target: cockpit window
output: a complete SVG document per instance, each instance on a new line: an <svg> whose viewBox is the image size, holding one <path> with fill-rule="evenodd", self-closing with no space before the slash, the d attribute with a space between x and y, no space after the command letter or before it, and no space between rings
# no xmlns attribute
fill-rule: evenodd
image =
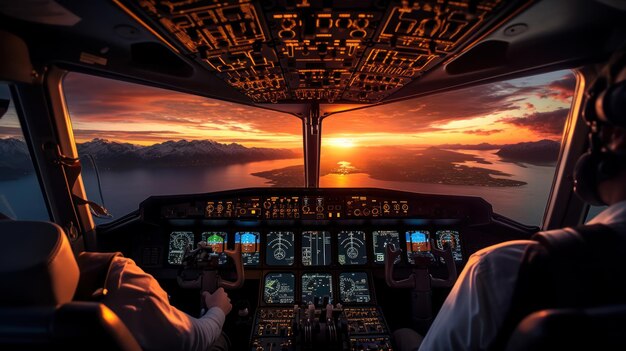
<svg viewBox="0 0 626 351"><path fill-rule="evenodd" d="M304 184L304 173L302 151L301 121L294 116L264 109L82 74L69 73L64 80L63 88L83 169L83 176L88 197L96 201L100 200L97 172L106 206L113 215L118 218L138 208L139 203L151 195L162 195L209 192L247 187L279 185L300 187ZM271 173L277 169L288 169L279 175Z"/></svg>
<svg viewBox="0 0 626 351"><path fill-rule="evenodd" d="M526 224L540 225L552 184L565 122L569 112L576 81L572 71L558 71L545 74L488 84L380 106L331 115L323 120L320 187L376 187L425 193L480 196L490 202L496 212Z"/></svg>
<svg viewBox="0 0 626 351"><path fill-rule="evenodd" d="M19 122L14 103L10 98L9 87L5 84L0 84L0 217L5 216L13 219L24 220L50 220L28 147L25 141L23 132ZM10 104L3 115L7 100Z"/></svg>

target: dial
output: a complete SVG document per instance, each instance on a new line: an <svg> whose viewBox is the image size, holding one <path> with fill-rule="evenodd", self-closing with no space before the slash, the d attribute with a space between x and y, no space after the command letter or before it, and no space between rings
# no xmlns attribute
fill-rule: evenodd
<svg viewBox="0 0 626 351"><path fill-rule="evenodd" d="M293 265L294 259L294 233L289 231L269 232L267 234L266 259L266 263L269 265L282 265L289 266Z"/></svg>
<svg viewBox="0 0 626 351"><path fill-rule="evenodd" d="M440 230L436 232L437 239L436 244L438 249L443 249L447 243L452 249L452 253L455 261L462 261L462 255L459 232L454 230Z"/></svg>
<svg viewBox="0 0 626 351"><path fill-rule="evenodd" d="M341 265L352 265L367 264L367 255L365 241L365 232L361 231L341 231L338 236L338 247L339 245L338 260Z"/></svg>
<svg viewBox="0 0 626 351"><path fill-rule="evenodd" d="M306 304L315 302L315 297L318 297L321 302L324 297L328 297L330 302L332 302L332 278L330 274L324 273L306 273L302 275L302 302Z"/></svg>
<svg viewBox="0 0 626 351"><path fill-rule="evenodd" d="M369 287L369 281L367 273L363 272L344 272L339 275L340 293L341 301L345 303L366 303L371 301Z"/></svg>
<svg viewBox="0 0 626 351"><path fill-rule="evenodd" d="M373 231L372 235L374 243L374 262L380 264L384 263L386 248L388 244L393 244L396 250L400 248L399 237L399 233L396 231ZM394 263L397 264L400 260L400 256L397 256Z"/></svg>
<svg viewBox="0 0 626 351"><path fill-rule="evenodd" d="M181 231L170 232L170 234L168 260L168 264L182 264L183 256L186 248L193 245L194 240L194 236L193 232Z"/></svg>
<svg viewBox="0 0 626 351"><path fill-rule="evenodd" d="M291 273L270 273L265 276L264 291L263 297L266 304L292 304L294 301L294 296L295 276Z"/></svg>

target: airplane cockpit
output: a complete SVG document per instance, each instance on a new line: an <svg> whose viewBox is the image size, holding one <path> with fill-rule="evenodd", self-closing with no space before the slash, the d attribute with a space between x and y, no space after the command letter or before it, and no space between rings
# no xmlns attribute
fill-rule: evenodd
<svg viewBox="0 0 626 351"><path fill-rule="evenodd" d="M583 201L573 192L575 164L589 146L589 126L584 117L585 93L611 55L626 44L626 6L619 0L206 0L0 1L0 222L38 221L53 223L63 230L73 252L119 252L159 282L172 306L196 318L204 312L201 292L225 288L233 307L222 326L233 350L398 350L393 331L406 327L425 335L472 255L492 245L531 238L536 232L584 224L605 207ZM10 340L22 327L0 329L0 340ZM32 348L27 332L19 341ZM11 232L0 233L10 243Z"/></svg>

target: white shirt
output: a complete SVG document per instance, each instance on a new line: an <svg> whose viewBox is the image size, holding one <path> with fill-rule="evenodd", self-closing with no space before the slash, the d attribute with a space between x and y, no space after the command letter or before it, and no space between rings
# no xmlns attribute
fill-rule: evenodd
<svg viewBox="0 0 626 351"><path fill-rule="evenodd" d="M220 335L225 318L224 312L219 307L213 307L200 318L195 318L170 305L167 293L163 290L157 280L137 266L132 259L121 257L117 257L113 260L107 286L110 291L103 303L117 314L140 344L144 350L207 350Z"/></svg>
<svg viewBox="0 0 626 351"><path fill-rule="evenodd" d="M470 257L467 264L447 298L421 344L419 350L484 350L493 342L508 312L513 295L523 255L528 245L537 245L535 241L517 240L503 243L486 248L477 252ZM587 224L605 224L620 232L626 232L626 200L608 207Z"/></svg>

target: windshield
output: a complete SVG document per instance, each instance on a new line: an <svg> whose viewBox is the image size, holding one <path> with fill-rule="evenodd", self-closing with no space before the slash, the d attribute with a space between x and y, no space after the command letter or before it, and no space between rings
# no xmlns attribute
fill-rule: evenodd
<svg viewBox="0 0 626 351"><path fill-rule="evenodd" d="M303 186L304 174L302 151L301 120L291 115L177 92L75 73L69 73L64 80L63 88L83 169L83 177L89 199L97 201L105 201L105 205L116 218L137 209L140 202L150 196L209 192L248 187L277 185L269 171L288 167L289 172L281 175L280 186ZM100 179L103 198L99 196L98 175Z"/></svg>
<svg viewBox="0 0 626 351"><path fill-rule="evenodd" d="M569 112L575 84L575 76L569 71L560 71L546 74L478 86L420 98L332 115L324 119L321 156L320 187L375 187L427 193L480 196L490 202L496 212L526 224L539 225L542 219L554 176L554 172L565 122Z"/></svg>

